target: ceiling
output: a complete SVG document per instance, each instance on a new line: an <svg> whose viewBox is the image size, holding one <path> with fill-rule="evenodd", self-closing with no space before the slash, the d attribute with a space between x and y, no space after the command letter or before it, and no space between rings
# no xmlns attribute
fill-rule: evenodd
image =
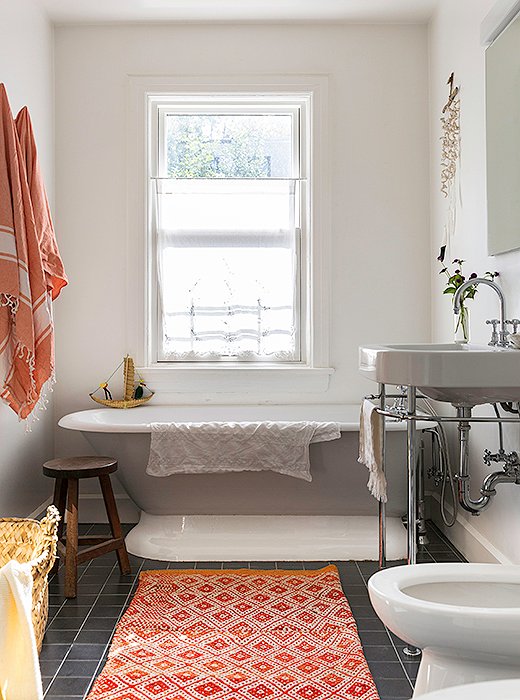
<svg viewBox="0 0 520 700"><path fill-rule="evenodd" d="M36 0L48 13L55 24L116 22L237 21L339 21L361 23L420 23L428 21L437 0Z"/></svg>

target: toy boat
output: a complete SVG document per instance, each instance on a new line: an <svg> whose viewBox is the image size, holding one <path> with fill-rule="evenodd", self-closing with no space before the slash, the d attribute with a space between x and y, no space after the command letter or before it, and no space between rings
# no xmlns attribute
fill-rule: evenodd
<svg viewBox="0 0 520 700"><path fill-rule="evenodd" d="M146 384L135 368L133 359L127 355L106 381L101 383L95 391L89 394L94 401L101 405L113 408L133 408L141 405L149 401L155 393L146 387ZM109 387L109 381L121 366L123 366L124 386L124 399L113 399ZM104 398L100 398L94 395L101 390L104 392Z"/></svg>

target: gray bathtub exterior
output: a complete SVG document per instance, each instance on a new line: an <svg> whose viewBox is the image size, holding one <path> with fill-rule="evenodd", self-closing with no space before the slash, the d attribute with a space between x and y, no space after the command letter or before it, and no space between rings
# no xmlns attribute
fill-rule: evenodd
<svg viewBox="0 0 520 700"><path fill-rule="evenodd" d="M152 477L145 473L150 444L150 433L83 432L96 453L115 456L119 462L118 478L130 497L141 510L154 515L376 515L378 510L378 503L369 493L366 487L368 476L367 468L357 462L358 446L358 431L343 432L340 440L310 445L312 483L269 472L251 472L224 474L190 475L176 475L162 478ZM406 512L406 435L402 430L387 432L387 476L389 485L387 515L400 516Z"/></svg>

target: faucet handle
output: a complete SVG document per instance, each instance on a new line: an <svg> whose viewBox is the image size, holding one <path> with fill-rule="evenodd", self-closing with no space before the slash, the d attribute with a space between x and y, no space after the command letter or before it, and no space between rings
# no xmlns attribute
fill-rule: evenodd
<svg viewBox="0 0 520 700"><path fill-rule="evenodd" d="M490 320L486 320L486 325L492 325L492 333L490 341L488 344L490 346L497 346L498 344L499 338L497 330L498 326L500 323L499 319L492 319Z"/></svg>
<svg viewBox="0 0 520 700"><path fill-rule="evenodd" d="M517 330L520 325L520 319L514 318L511 320L506 320L504 324L508 324L512 325L513 329L513 334L517 334Z"/></svg>

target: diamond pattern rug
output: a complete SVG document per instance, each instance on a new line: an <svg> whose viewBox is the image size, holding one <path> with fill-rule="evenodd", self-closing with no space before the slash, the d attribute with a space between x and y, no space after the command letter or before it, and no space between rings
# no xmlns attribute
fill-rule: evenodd
<svg viewBox="0 0 520 700"><path fill-rule="evenodd" d="M136 594L117 627L106 664L87 700L297 700L380 700L364 656L354 620L335 567L329 566L316 571L214 570L162 570L142 573Z"/></svg>

